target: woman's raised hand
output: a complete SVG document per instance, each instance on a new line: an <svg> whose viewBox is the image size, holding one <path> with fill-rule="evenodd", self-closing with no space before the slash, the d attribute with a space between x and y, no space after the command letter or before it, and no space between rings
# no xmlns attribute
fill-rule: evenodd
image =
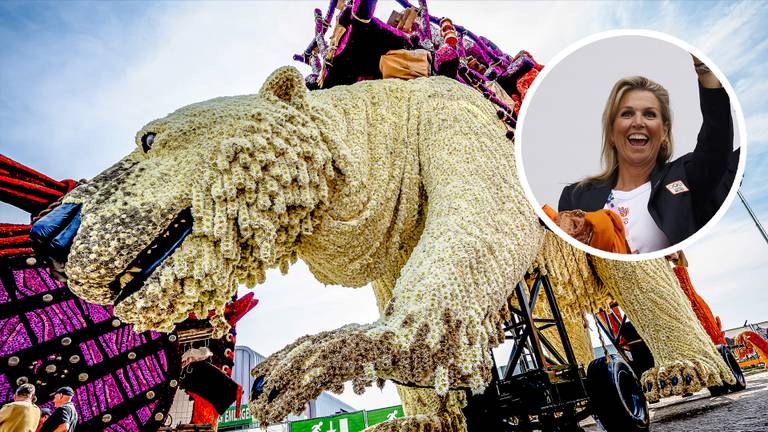
<svg viewBox="0 0 768 432"><path fill-rule="evenodd" d="M708 88L718 88L722 87L721 83L715 75L706 64L693 54L691 53L695 70L699 80L703 87Z"/></svg>

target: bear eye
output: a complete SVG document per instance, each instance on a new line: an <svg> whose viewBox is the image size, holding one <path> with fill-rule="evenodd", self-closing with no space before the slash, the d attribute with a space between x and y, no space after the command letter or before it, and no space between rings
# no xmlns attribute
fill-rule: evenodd
<svg viewBox="0 0 768 432"><path fill-rule="evenodd" d="M151 148L153 144L156 134L153 132L149 132L145 134L144 134L142 138L141 137L142 148L145 153L147 153Z"/></svg>

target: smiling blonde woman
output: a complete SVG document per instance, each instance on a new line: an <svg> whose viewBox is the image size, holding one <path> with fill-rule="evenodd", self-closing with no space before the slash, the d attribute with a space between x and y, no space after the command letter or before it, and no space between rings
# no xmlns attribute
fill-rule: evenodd
<svg viewBox="0 0 768 432"><path fill-rule="evenodd" d="M558 207L563 223L558 223L566 232L577 238L592 238L587 231L595 229L588 223L581 224L572 222L584 217L582 212L593 212L605 209L615 212L623 222L623 230L631 253L653 252L681 242L699 230L719 209L730 187L730 182L722 193L722 183L734 180L726 176L733 147L733 126L728 95L717 78L707 66L694 57L694 68L698 77L700 101L703 122L694 151L670 162L673 153L672 120L668 92L663 86L645 77L637 76L622 78L614 86L608 98L603 114L602 172L565 187L562 192Z"/></svg>

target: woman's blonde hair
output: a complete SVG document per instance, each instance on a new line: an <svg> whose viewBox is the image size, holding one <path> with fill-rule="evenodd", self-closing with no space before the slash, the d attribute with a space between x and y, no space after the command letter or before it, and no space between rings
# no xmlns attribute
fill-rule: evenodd
<svg viewBox="0 0 768 432"><path fill-rule="evenodd" d="M670 100L668 91L661 85L645 77L639 76L630 76L618 80L613 87L606 102L602 117L602 150L601 154L602 170L600 174L586 178L579 182L579 186L589 183L609 180L618 167L618 160L616 147L610 141L613 130L613 124L619 110L621 100L626 93L633 90L641 90L651 92L659 102L662 120L668 131L666 138L662 143L657 156L657 162L665 163L671 158L673 151L673 141L671 132L672 126L672 115L670 107Z"/></svg>

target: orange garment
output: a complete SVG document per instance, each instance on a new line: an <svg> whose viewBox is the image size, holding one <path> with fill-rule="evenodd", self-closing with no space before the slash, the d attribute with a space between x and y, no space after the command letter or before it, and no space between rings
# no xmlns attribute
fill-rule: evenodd
<svg viewBox="0 0 768 432"><path fill-rule="evenodd" d="M625 237L624 226L619 216L611 210L603 209L591 212L585 212L585 220L592 231L589 246L612 253L629 254L630 249ZM548 217L557 223L558 213L548 205L544 205L543 210Z"/></svg>
<svg viewBox="0 0 768 432"><path fill-rule="evenodd" d="M681 266L674 266L673 270L679 282L681 287L691 303L693 309L702 326L715 345L726 344L719 317L715 317L707 304L696 292L693 286L686 268Z"/></svg>
<svg viewBox="0 0 768 432"><path fill-rule="evenodd" d="M590 246L604 251L623 254L629 254L630 250L625 236L624 227L619 215L610 210L604 209L591 212L587 212L585 217L588 222L593 228L593 235L590 242Z"/></svg>
<svg viewBox="0 0 768 432"><path fill-rule="evenodd" d="M546 203L543 207L543 209L545 213L552 221L556 223L557 221L557 217L558 213L550 206Z"/></svg>

